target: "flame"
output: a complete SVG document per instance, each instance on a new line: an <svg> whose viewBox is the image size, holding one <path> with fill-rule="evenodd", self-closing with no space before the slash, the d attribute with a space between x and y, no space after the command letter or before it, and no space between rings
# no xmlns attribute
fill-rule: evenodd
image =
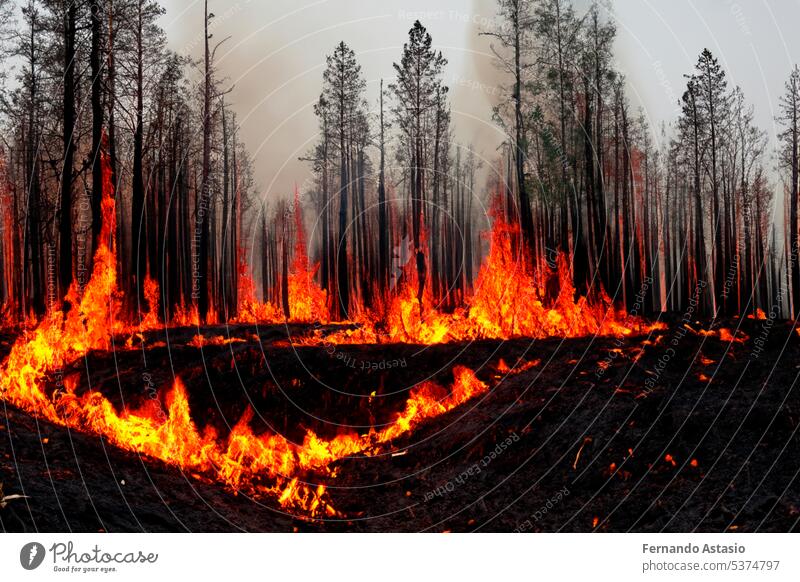
<svg viewBox="0 0 800 582"><path fill-rule="evenodd" d="M200 327L200 320L198 307L195 303L190 305L179 305L176 309L171 322L171 325L179 327L185 327L189 326ZM206 325L214 325L218 324L220 320L218 315L214 306L209 306L209 310L206 319Z"/></svg>
<svg viewBox="0 0 800 582"><path fill-rule="evenodd" d="M176 309L172 321L173 325L180 327L191 326L199 327L199 312L196 305L187 306L185 305L179 305Z"/></svg>
<svg viewBox="0 0 800 582"><path fill-rule="evenodd" d="M223 448L213 431L199 432L191 418L185 389L178 379L167 399L169 411L158 414L149 408L133 412L128 410L119 411L100 393L93 391L78 396L74 375L61 382L64 364L86 355L89 351L111 349L113 335L127 330L119 318L121 302L116 286L116 254L113 244L115 228L115 203L107 156L102 152L104 195L102 202L103 223L90 279L82 292L75 282L67 292L63 310L52 310L33 331L25 331L12 347L0 378L0 395L5 401L55 423L102 435L121 448L145 454L182 468L215 473L228 484L236 487L240 482L229 471L232 464L241 461L235 454L235 445L245 432L240 421L227 448ZM314 512L323 510L330 513L333 509L321 498L325 488L310 489L294 480L287 489L281 489L282 479L275 479L274 486L255 489L278 494L281 504ZM55 390L48 393L46 386L50 373L58 378ZM150 284L147 298L157 300L157 288ZM272 476L286 465L269 466ZM264 441L249 434L252 441ZM154 304L150 304L151 313L155 313ZM283 448L290 450L287 442Z"/></svg>
<svg viewBox="0 0 800 582"><path fill-rule="evenodd" d="M293 209L295 228L294 254L287 278L290 310L288 321L295 323L308 323L330 320L327 294L314 280L320 264L312 265L308 257L305 230L298 190L296 188ZM268 301L261 302L256 299L255 285L245 262L240 262L238 294L239 300L237 322L244 323L282 323L287 319L280 307Z"/></svg>
<svg viewBox="0 0 800 582"><path fill-rule="evenodd" d="M488 391L489 387L465 367L455 367L450 388L429 380L413 387L403 409L387 424L362 433L350 432L325 439L309 429L297 444L272 431L256 434L250 425L255 413L249 408L227 435L218 434L210 425L201 430L192 418L187 390L179 378L168 391L137 409L118 409L98 391L79 392L77 376L70 376L61 383L62 367L94 350L111 350L114 335L158 326L158 283L146 278L144 293L150 310L137 326L127 325L120 319L121 297L117 287L114 197L107 157L102 154L105 197L102 201L103 224L90 281L82 290L75 284L67 291L64 310L53 310L34 329L24 332L9 352L0 381L0 397L11 404L58 424L101 435L117 446L214 479L236 491L273 496L281 506L311 517L337 515L323 485L305 481L311 471L335 478L334 462L350 455L379 455L388 444L419 427L423 422L446 413ZM518 231L495 212L489 255L479 271L474 292L464 307L447 314L436 307L429 285L421 297L416 296L416 269L406 266L402 283L380 310L359 312L357 328L335 333L326 340L336 342L399 341L430 344L479 338L542 337L552 335L571 337L592 334L628 335L643 322L616 311L604 295L594 304L576 296L566 261L561 257L554 272L529 272L511 249ZM305 234L296 194L295 251L289 275L290 321L307 322L329 319L326 294L314 280L317 266L311 266L306 251ZM285 321L284 313L273 304L257 301L253 279L244 267L239 278L239 321ZM200 325L196 305L179 308L172 323L176 325ZM223 337L194 335L189 346L222 345L238 340ZM547 305L543 281L547 276L558 277L561 292ZM510 368L502 361L496 370L515 374L539 364L538 359ZM56 389L48 388L48 378L56 376ZM208 322L218 321L218 315L212 312Z"/></svg>
<svg viewBox="0 0 800 582"><path fill-rule="evenodd" d="M543 266L531 273L512 246L513 241L519 241L519 227L505 220L499 202L495 202L492 212L493 224L490 233L490 252L479 271L474 292L463 307L450 312L441 311L435 304L430 285L426 286L421 298L417 297L417 273L413 261L404 267L395 293L375 302L381 305L373 310L354 309L356 328L343 330L323 336L323 331L317 330L314 337L297 340L301 343L316 345L323 341L340 344L389 343L403 342L427 345L455 341L469 341L477 339L507 339L515 337L581 337L589 335L627 336L636 331L641 333L666 328L664 323L647 324L643 319L616 310L605 292L599 291L593 301L576 295L569 266L564 255L559 256L554 267ZM302 323L330 320L327 294L314 280L319 264L311 266L307 253L302 214L295 192L295 248L288 281L290 313L288 321ZM243 263L240 269L238 323L275 323L287 321L282 310L271 302L260 302L256 299L255 284ZM551 301L546 301L547 279L557 280L558 295Z"/></svg>
<svg viewBox="0 0 800 582"><path fill-rule="evenodd" d="M62 376L61 367L93 350L110 349L113 335L125 330L118 317L121 302L116 286L116 254L112 245L115 226L114 201L107 158L104 154L102 160L107 193L102 202L103 226L91 277L82 294L74 283L67 294L64 310L53 311L32 332L24 332L12 348L0 379L0 394L5 401L57 424L101 435L120 448L149 456L185 470L209 475L238 491L274 495L282 506L312 517L336 515L336 511L327 500L325 485L311 486L300 479L310 470L332 473L329 464L345 456L361 452L372 454L378 446L407 433L425 420L453 409L489 388L465 368L454 368L454 383L450 391L432 382L426 382L413 389L405 407L391 423L379 430L372 429L366 434L345 434L326 440L309 430L301 443L296 444L276 433L255 434L250 426L254 411L248 410L224 439L210 425L201 431L192 419L187 391L180 379L176 379L172 388L165 396L166 411L155 398L136 410L119 410L97 390L78 394L78 377L72 374L50 391L46 390L48 375ZM145 289L151 314L157 314L158 287L152 281ZM190 344L226 343L226 338L195 336ZM196 311L192 310L178 316L193 322Z"/></svg>
<svg viewBox="0 0 800 582"><path fill-rule="evenodd" d="M240 269L238 291L238 313L236 321L242 323L275 323L284 321L283 314L277 306L269 302L259 302L256 297L255 288L252 278L244 263Z"/></svg>
<svg viewBox="0 0 800 582"><path fill-rule="evenodd" d="M46 373L57 370L66 362L82 356L92 349L108 349L113 331L122 331L123 327L116 317L120 307L120 299L116 289L116 252L111 246L116 225L111 181L107 161L104 156L104 190L107 194L101 204L103 222L98 247L95 252L91 278L81 294L77 283L73 282L66 296L64 310L52 310L32 332L25 331L12 348L5 364L5 372L0 380L0 391L4 399L22 408L35 411L53 421L58 422L59 418L52 401L45 395L42 387Z"/></svg>
<svg viewBox="0 0 800 582"><path fill-rule="evenodd" d="M207 474L237 491L274 495L282 506L313 517L338 515L326 497L324 485L311 486L300 481L301 476L312 470L334 474L328 466L336 460L358 453L373 454L379 446L408 433L426 420L449 411L489 389L468 368L458 367L454 369L454 382L450 391L431 381L422 383L413 390L404 408L391 423L379 430L373 429L362 435L354 433L339 435L328 441L309 430L300 444L294 444L281 435L272 433L255 435L250 426L253 414L250 408L235 425L225 441L210 426L201 432L192 420L186 388L178 378L165 398L167 411L162 411L156 401L150 401L139 410L119 412L100 392L89 391L82 395L76 393L76 376L71 376L65 382L65 391L55 391L49 399L40 387L44 379L24 368L4 382L4 397L16 405L46 417L53 422L101 435L120 448L143 454L189 471ZM39 343L19 344L37 354ZM26 387L33 389L33 398L20 392ZM273 481L274 485L264 485L265 480Z"/></svg>
<svg viewBox="0 0 800 582"><path fill-rule="evenodd" d="M144 296L148 306L148 312L142 320L139 327L141 331L158 328L161 324L159 317L159 300L160 292L158 283L148 275L145 279L144 286Z"/></svg>
<svg viewBox="0 0 800 582"><path fill-rule="evenodd" d="M509 367L505 360L501 358L498 362L496 368L498 372L507 375L515 375L521 373L541 364L541 359L536 359L525 362L517 362L513 368Z"/></svg>
<svg viewBox="0 0 800 582"><path fill-rule="evenodd" d="M383 314L369 313L361 316L359 329L341 331L325 336L325 340L332 343L402 342L428 345L450 341L469 341L477 339L509 339L515 337L581 337L589 335L627 336L636 331L643 332L666 328L664 323L647 324L640 318L616 311L611 300L601 291L593 304L584 297L575 298L575 290L567 261L563 255L559 255L554 271L547 267L532 273L514 251L512 241L519 240L519 228L507 222L495 203L489 254L479 270L474 292L464 308L457 309L452 313L444 313L435 307L428 285L420 302L416 296L417 281L416 270L412 264L405 267L399 292L391 298ZM557 277L559 293L551 305L545 305L545 280L549 277ZM316 343L322 338L320 333L306 343Z"/></svg>
<svg viewBox="0 0 800 582"><path fill-rule="evenodd" d="M306 237L302 210L299 200L298 188L295 188L294 210L295 228L295 240L294 257L290 269L288 279L290 314L291 321L306 323L329 319L326 294L315 281L315 276L320 266L319 263L311 265L307 253Z"/></svg>

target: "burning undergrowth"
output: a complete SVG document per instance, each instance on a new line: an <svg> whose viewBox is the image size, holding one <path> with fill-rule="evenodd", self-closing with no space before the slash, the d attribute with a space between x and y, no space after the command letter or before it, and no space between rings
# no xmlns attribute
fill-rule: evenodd
<svg viewBox="0 0 800 582"><path fill-rule="evenodd" d="M4 528L19 529L32 518L40 528L152 530L357 531L468 531L473 529L505 531L652 531L791 530L797 522L800 499L791 483L798 468L798 395L792 387L800 340L789 326L777 325L756 353L764 322L732 319L717 323L710 335L697 324L668 319L668 329L641 336L450 343L431 346L343 345L333 353L324 346L297 346L288 341L311 326L219 326L202 330L205 337L242 340L196 344L197 328L172 328L144 333L143 350L95 350L64 368L65 377L74 378L76 399L93 392L117 411L151 409L153 416L170 418L160 434L165 435L184 424L180 411L188 409L199 443L212 431L218 437L212 450L226 452L237 425L257 440L280 435L292 446L298 486L325 487L323 499L337 511L308 522L308 513L291 506L282 512L267 469L235 488L223 482L215 471L130 453L131 447L105 447L95 430L68 431L8 408L5 426L17 459L0 458L7 494L26 494L31 499L12 502L0 515ZM444 404L461 401L451 386L459 370L473 370L478 392L459 406L438 408L407 430L398 422L419 401L407 388L427 384L432 398ZM363 445L372 432L367 448L344 456L320 454L336 442ZM329 447L302 460L297 453L311 432ZM175 403L171 365L180 371L186 401ZM162 456L175 451L167 436L151 454ZM569 493L545 513L541 508L566 486ZM48 375L44 389L47 396L57 390L57 375ZM669 363L664 358L667 347L675 349Z"/></svg>
<svg viewBox="0 0 800 582"><path fill-rule="evenodd" d="M227 416L198 425L198 408L190 405L191 396L181 375L160 386L152 386L147 401L113 401L95 388L90 389L69 366L94 351L113 351L117 345L134 348L134 338L157 326L158 290L148 278L144 290L151 312L136 325L125 324L121 316L121 297L116 285L115 214L108 165L103 159L108 196L103 199L103 227L90 281L81 291L73 284L62 309L54 309L36 328L23 334L10 350L0 386L4 400L51 422L100 435L118 447L155 458L188 471L209 475L234 490L275 498L282 507L312 517L338 515L327 499L324 485L305 482L309 472L327 473L331 464L347 456L374 454L394 439L486 392L490 386L465 367L454 367L444 382L425 378L403 385L401 402L370 418L334 431L284 426L284 433L262 418L260 429L251 403L234 418ZM395 342L434 344L446 341L524 336L537 337L556 335L566 337L599 334L629 335L640 321L620 318L611 305L590 306L584 299L575 300L565 261L560 262L558 272L561 290L552 307L543 307L541 289L534 278L519 267L510 247L511 229L498 218L492 233L491 252L478 277L476 293L466 308L446 315L430 307L430 295L413 299L407 292L414 284L413 277L390 302L380 321L366 310L355 329L327 333L328 344ZM313 280L313 271L306 256L300 221L293 269L287 285L296 320L310 321L323 311L325 298ZM242 320L275 320L277 312L268 305L255 302L250 278L242 276ZM243 338L194 336L186 345L197 349L212 344L230 347ZM366 402L387 388L379 384L371 388ZM323 402L323 409L337 408L338 402ZM116 340L122 333L129 336L127 343ZM283 414L285 426L292 414Z"/></svg>
<svg viewBox="0 0 800 582"><path fill-rule="evenodd" d="M487 235L490 250L477 275L473 292L464 305L451 309L442 309L444 302L435 299L430 285L423 285L421 295L417 269L412 260L401 269L397 285L385 298L375 299L375 306L355 308L352 319L353 328L330 333L320 330L311 338L302 339L307 344L331 343L338 344L411 343L426 345L482 339L581 337L591 335L624 336L663 328L662 324L649 322L616 308L613 301L600 289L592 301L576 296L569 264L562 253L552 266L544 263L531 270L518 247L520 236L519 227L504 219L497 196L492 213L492 228ZM297 237L295 256L287 281L288 313L284 313L274 304L256 301L253 280L243 271L241 281L239 322L300 322L331 321L330 299L313 279L317 267L311 265L306 254L301 212L295 212Z"/></svg>

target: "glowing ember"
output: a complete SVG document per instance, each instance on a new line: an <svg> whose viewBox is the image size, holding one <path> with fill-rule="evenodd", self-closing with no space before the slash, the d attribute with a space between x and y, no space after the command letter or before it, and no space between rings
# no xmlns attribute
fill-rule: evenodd
<svg viewBox="0 0 800 582"><path fill-rule="evenodd" d="M504 374L518 374L537 366L541 363L541 360L537 359L525 362L519 362L511 369L502 357L497 364L497 371Z"/></svg>
<svg viewBox="0 0 800 582"><path fill-rule="evenodd" d="M220 346L223 345L229 345L235 343L244 343L246 340L242 338L234 337L227 337L220 335L207 337L197 333L187 344L189 346L201 348L205 346L212 345Z"/></svg>

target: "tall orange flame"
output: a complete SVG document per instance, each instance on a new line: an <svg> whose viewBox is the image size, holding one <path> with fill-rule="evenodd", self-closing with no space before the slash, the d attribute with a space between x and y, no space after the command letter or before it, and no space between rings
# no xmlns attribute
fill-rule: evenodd
<svg viewBox="0 0 800 582"><path fill-rule="evenodd" d="M308 257L304 222L302 209L296 187L292 209L295 228L294 253L288 276L288 289L290 310L289 321L295 323L307 323L329 320L329 312L327 304L327 295L314 279L320 264L312 265ZM239 302L237 321L245 323L275 323L284 322L286 318L279 307L268 301L260 302L256 299L255 285L246 263L240 263L238 296Z"/></svg>
<svg viewBox="0 0 800 582"><path fill-rule="evenodd" d="M178 378L165 398L165 411L153 400L137 410L119 410L98 391L79 392L77 376L70 376L53 390L47 388L49 374L61 378L60 368L93 350L110 350L114 334L138 329L119 320L121 300L117 287L114 196L107 156L102 154L105 197L102 201L103 226L90 281L82 291L74 284L65 296L65 310L53 310L34 330L24 332L12 348L0 379L0 395L5 401L53 422L101 435L121 448L149 456L185 470L203 473L238 491L274 496L280 505L313 517L336 515L323 485L304 482L309 471L335 476L331 464L349 455L379 453L384 445L416 429L422 422L448 412L489 389L467 368L455 367L451 389L429 381L413 387L405 406L388 425L359 434L351 432L326 439L309 430L299 444L271 431L257 435L250 426L254 411L248 410L225 437L208 427L201 431L192 418L186 388ZM559 260L557 273L562 289L552 306L544 306L542 285L517 261L511 245L518 232L496 213L491 236L491 250L479 273L475 290L466 307L447 314L434 307L429 288L421 300L416 295L415 270L410 266L404 275L405 282L380 314L360 314L361 329L335 334L328 341L351 342L396 341L430 343L478 338L539 337L547 335L576 336L596 333L627 335L641 322L617 313L608 305L591 305L583 298L575 300L566 260ZM289 297L293 321L313 321L327 318L326 296L313 279L317 268L309 266L302 217L295 194L295 250L289 278ZM241 321L283 321L283 313L271 304L257 302L254 283L245 268L240 275L239 304ZM147 278L144 291L150 310L138 328L158 325L158 284ZM197 308L187 308L177 313L175 323L198 324ZM195 345L203 345L207 340L197 339Z"/></svg>
<svg viewBox="0 0 800 582"><path fill-rule="evenodd" d="M563 255L559 256L553 276L557 277L559 294L551 306L545 305L543 277L531 272L512 247L512 241L519 240L519 228L507 222L496 204L490 234L490 253L479 269L474 291L466 306L448 314L434 307L429 285L423 295L421 308L416 294L417 284L414 266L406 266L398 293L391 298L384 312L363 315L359 320L360 328L326 335L325 340L332 343L407 342L427 345L451 341L468 341L476 339L507 339L515 337L578 337L590 335L628 335L637 329L641 331L662 328L664 324L647 324L640 318L616 311L611 300L601 293L597 303L591 303L584 297L576 298L569 267ZM320 331L317 336L304 342L313 344L320 340Z"/></svg>
<svg viewBox="0 0 800 582"><path fill-rule="evenodd" d="M9 354L0 383L0 393L7 402L56 423L101 435L121 448L150 456L183 469L206 473L233 488L257 494L273 494L282 506L300 511L312 517L337 514L326 498L324 485L311 486L299 480L307 470L328 471L331 463L345 456L361 452L370 453L375 447L405 434L426 419L446 412L487 389L468 369L458 367L454 372L454 385L450 392L431 382L426 382L413 390L404 410L386 427L363 434L348 434L325 440L309 430L301 443L296 445L277 433L254 434L249 424L253 414L249 409L224 440L210 427L201 432L192 419L186 389L178 378L166 399L166 411L162 411L154 400L139 409L118 411L107 398L94 390L78 395L76 375L70 376L49 395L46 389L48 374L58 371L61 366L95 349L110 349L112 334L125 329L117 320L120 302L116 286L116 255L112 245L115 226L114 200L107 159L102 155L106 195L102 201L103 227L91 278L81 295L74 284L67 295L68 311L54 311L32 332L23 334ZM151 281L146 290L151 314L157 313L158 290Z"/></svg>

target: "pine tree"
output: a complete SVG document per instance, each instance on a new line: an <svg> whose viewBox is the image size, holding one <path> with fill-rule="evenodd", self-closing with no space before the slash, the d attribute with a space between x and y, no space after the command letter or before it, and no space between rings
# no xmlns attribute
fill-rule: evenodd
<svg viewBox="0 0 800 582"><path fill-rule="evenodd" d="M427 278L427 263L422 242L422 233L425 228L426 202L426 174L427 162L424 135L426 116L435 113L442 95L447 93L447 87L443 85L442 74L447 62L440 51L432 49L432 37L418 19L409 32L409 40L404 45L400 63L393 63L398 78L389 88L393 92L396 102L393 110L404 146L410 154L410 187L412 236L418 281L417 300L422 311L422 300Z"/></svg>
<svg viewBox="0 0 800 582"><path fill-rule="evenodd" d="M722 206L720 190L720 153L723 124L729 114L730 102L725 74L717 60L708 49L704 49L699 56L695 73L692 78L694 98L698 119L702 121L699 126L703 131L702 141L705 145L705 160L708 166L711 194L711 222L714 293L714 309L719 308L725 277L725 272L728 261L723 243Z"/></svg>
<svg viewBox="0 0 800 582"><path fill-rule="evenodd" d="M341 41L327 58L327 65L323 75L323 98L327 107L318 109L318 115L327 115L328 107L338 148L339 160L339 181L338 194L339 208L337 237L335 246L336 286L334 297L334 312L342 319L347 319L351 306L351 284L348 262L348 252L350 240L348 220L350 213L350 192L354 182L351 174L352 156L354 152L352 140L357 134L356 127L365 108L363 97L366 85L354 51Z"/></svg>

